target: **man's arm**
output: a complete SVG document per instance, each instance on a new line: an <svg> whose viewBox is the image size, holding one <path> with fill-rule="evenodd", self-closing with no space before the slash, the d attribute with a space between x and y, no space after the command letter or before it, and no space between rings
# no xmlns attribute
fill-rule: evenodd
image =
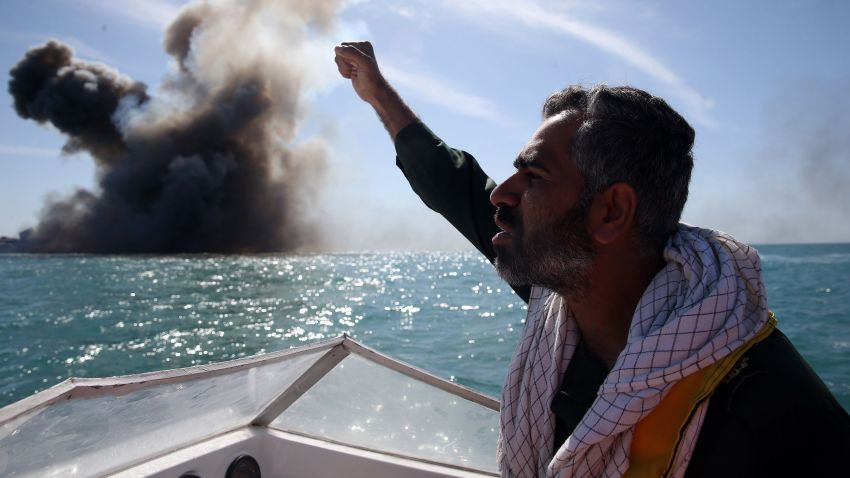
<svg viewBox="0 0 850 478"><path fill-rule="evenodd" d="M465 152L449 147L423 124L381 74L377 64L372 46L369 42L346 42L335 48L337 66L342 76L351 80L356 93L374 108L394 142L397 154L397 165L402 171L413 189L428 207L442 215L465 237L492 262L496 259L491 239L498 230L493 219L495 208L489 201L490 191L497 185L484 172L474 158ZM530 287L514 287L515 292L528 303Z"/></svg>

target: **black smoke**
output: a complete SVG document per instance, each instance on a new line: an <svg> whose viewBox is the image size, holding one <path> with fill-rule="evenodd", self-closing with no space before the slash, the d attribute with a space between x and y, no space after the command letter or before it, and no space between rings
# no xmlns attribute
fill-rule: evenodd
<svg viewBox="0 0 850 478"><path fill-rule="evenodd" d="M237 252L287 251L302 245L313 237L310 225L299 218L310 203L307 191L318 188L326 157L320 143L294 149L291 145L297 127L303 76L294 62L278 59L268 63L269 55L250 40L262 21L261 5L273 3L256 1L221 12L206 4L186 8L166 31L165 48L178 65L155 97L143 85L106 66L77 59L70 47L55 41L31 49L11 71L9 86L16 111L23 118L51 124L67 136L64 152L88 152L97 165L97 189L80 190L59 201L47 202L37 226L23 235L15 248L22 251L116 253ZM326 22L325 13L301 7L304 24L313 13L321 16L316 22ZM303 37L305 33L289 33L289 39Z"/></svg>

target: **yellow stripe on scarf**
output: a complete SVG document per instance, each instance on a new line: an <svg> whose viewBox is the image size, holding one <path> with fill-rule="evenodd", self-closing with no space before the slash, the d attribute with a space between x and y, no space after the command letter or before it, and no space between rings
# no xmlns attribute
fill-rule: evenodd
<svg viewBox="0 0 850 478"><path fill-rule="evenodd" d="M659 405L635 426L629 457L630 467L623 477L628 478L662 477L668 474L673 462L685 429L694 412L701 403L712 394L721 381L733 368L744 353L771 333L776 325L775 316L770 311L768 322L753 338L721 360L682 379L674 385Z"/></svg>

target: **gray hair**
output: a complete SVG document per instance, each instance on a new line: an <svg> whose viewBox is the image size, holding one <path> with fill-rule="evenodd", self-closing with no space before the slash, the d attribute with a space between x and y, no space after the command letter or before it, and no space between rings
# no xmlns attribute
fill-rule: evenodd
<svg viewBox="0 0 850 478"><path fill-rule="evenodd" d="M692 148L695 134L692 127L662 99L633 87L612 87L598 85L589 89L579 86L570 86L549 96L543 105L543 117L547 118L565 112L579 114L579 123L571 148L571 155L584 177L585 185L580 203L589 204L593 197L614 183L623 182L633 187L637 195L636 226L638 234L652 246L662 247L676 229L688 194L688 187L693 166Z"/></svg>

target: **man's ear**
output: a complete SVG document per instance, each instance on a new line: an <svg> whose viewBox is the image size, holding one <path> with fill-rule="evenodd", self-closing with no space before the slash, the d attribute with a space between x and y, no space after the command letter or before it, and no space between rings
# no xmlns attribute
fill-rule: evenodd
<svg viewBox="0 0 850 478"><path fill-rule="evenodd" d="M601 244L610 244L616 241L633 230L637 204L637 198L634 188L624 182L617 182L596 195L591 205L588 217L588 223L589 233L594 240Z"/></svg>

